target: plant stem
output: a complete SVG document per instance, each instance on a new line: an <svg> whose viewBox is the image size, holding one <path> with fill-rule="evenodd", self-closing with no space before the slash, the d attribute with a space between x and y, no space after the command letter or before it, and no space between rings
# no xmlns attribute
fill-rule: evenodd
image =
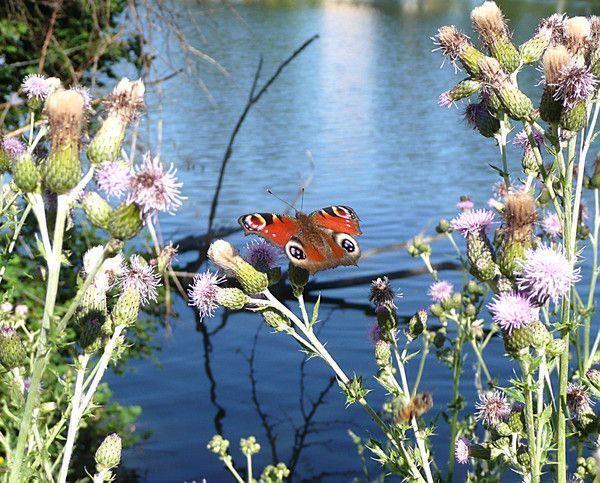
<svg viewBox="0 0 600 483"><path fill-rule="evenodd" d="M500 135L498 140L498 144L500 151L503 170L502 168L503 174L502 175L505 183L506 189L509 190L511 185L510 184L510 180L507 161L506 145L507 141L508 129L507 130L508 122L508 117L505 113L500 121Z"/></svg>
<svg viewBox="0 0 600 483"><path fill-rule="evenodd" d="M528 447L531 464L531 483L540 483L540 477L537 447L536 431L534 417L532 387L532 380L530 370L530 361L526 359L521 362L522 371L525 384L524 393L525 398L526 426L528 443Z"/></svg>
<svg viewBox="0 0 600 483"><path fill-rule="evenodd" d="M61 466L58 479L58 483L65 483L67 479L70 461L71 459L76 436L79 426L81 416L80 409L80 402L82 394L84 380L87 366L90 357L87 353L79 357L79 365L77 372L73 397L71 401L71 412L68 429Z"/></svg>
<svg viewBox="0 0 600 483"><path fill-rule="evenodd" d="M249 453L247 456L247 479L248 483L253 483L253 479L252 475L253 471L252 466L252 457Z"/></svg>
<svg viewBox="0 0 600 483"><path fill-rule="evenodd" d="M460 377L462 370L462 353L463 341L460 327L458 327L459 333L456 340L456 345L453 352L453 381L452 404L451 431L450 443L449 447L448 474L447 482L451 482L453 480L455 457L455 442L457 434L458 411L459 387Z"/></svg>
<svg viewBox="0 0 600 483"><path fill-rule="evenodd" d="M58 288L61 265L63 238L68 207L67 195L59 195L57 202L57 210L52 251L46 253L46 259L48 271L48 277L44 309L41 327L37 343L36 357L33 367L31 381L32 389L28 393L21 421L14 458L11 464L11 470L8 483L20 483L22 479L22 470L25 453L25 447L31 433L30 428L32 423L34 410L38 405L39 393L38 388L43 376L49 358L48 335L54 311ZM47 227L45 217L41 218L38 208L36 215L42 236L47 232ZM43 204L41 210L43 214Z"/></svg>

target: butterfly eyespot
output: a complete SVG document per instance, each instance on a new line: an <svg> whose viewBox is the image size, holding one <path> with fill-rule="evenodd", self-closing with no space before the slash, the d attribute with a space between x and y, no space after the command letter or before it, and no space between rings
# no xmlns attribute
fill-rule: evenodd
<svg viewBox="0 0 600 483"><path fill-rule="evenodd" d="M244 228L250 231L259 231L263 229L267 226L267 221L262 215L258 214L252 214L246 216L241 219L241 222Z"/></svg>
<svg viewBox="0 0 600 483"><path fill-rule="evenodd" d="M353 254L359 250L357 242L349 235L342 233L338 233L334 235L335 242L344 249L348 253Z"/></svg>
<svg viewBox="0 0 600 483"><path fill-rule="evenodd" d="M298 241L294 240L290 240L285 247L286 255L291 259L299 260L303 260L307 258L306 254L302 246Z"/></svg>

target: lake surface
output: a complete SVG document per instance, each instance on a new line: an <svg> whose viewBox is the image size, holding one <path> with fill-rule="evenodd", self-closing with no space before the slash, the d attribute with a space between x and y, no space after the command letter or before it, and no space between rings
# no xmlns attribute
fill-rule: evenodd
<svg viewBox="0 0 600 483"><path fill-rule="evenodd" d="M285 58L314 33L321 36L288 67L250 113L238 137L226 174L215 225L231 228L239 215L253 211L284 211L285 205L265 193L268 187L285 200L294 200L303 179L312 178L303 200L306 212L333 204L351 205L362 219L361 249L367 250L405 241L425 229L430 234L440 217L454 217L459 195L471 194L479 207L485 207L497 177L487 165L498 160L497 147L465 126L459 110L438 108L437 97L461 78L433 52L430 38L442 24L454 24L469 31L469 12L476 1L411 1L376 6L347 3L268 3L228 6L180 1L181 24L192 45L216 59L227 74L209 63L200 64L200 74L176 76L162 84L162 158L177 164L188 199L176 217L162 217L160 226L166 240L205 232L220 163L231 132L243 108L261 54L264 61L259 87ZM288 463L292 453L294 429L304 424L300 402L303 393L306 412L326 386L331 373L319 359L302 365L303 356L286 336L270 333L254 313L219 314L204 322L204 332L197 331L194 313L180 300L175 301L178 317L171 319L172 333L160 333L155 340L162 346L158 365L152 361L134 361L133 372L109 378L115 399L124 404L140 404L144 409L135 431L152 431L150 439L125 452L124 463L147 481L229 481L221 462L206 449L206 443L217 430L230 440L235 461L243 467L238 439L254 433L264 448L253 460L258 472L271 461L271 454ZM346 431L350 429L363 438L380 433L360 408L345 408L343 395L334 385L317 411L297 463L296 478L314 481L349 481L362 475L356 450ZM378 388L371 378L376 369L368 333L375 316L361 309L342 309L339 304L322 304L321 338L346 372L362 374L368 387ZM403 251L392 251L364 259L359 266L317 274L318 281L366 275L378 276L397 270L422 266ZM519 43L527 38L539 18L553 13L557 2L501 2ZM394 287L404 294L398 305L400 315L409 315L429 304L426 293L431 278L421 276L394 281ZM431 356L421 387L433 393L436 410L443 410L450 399L451 373ZM252 396L248 360L257 334L254 367L257 400L276 432L276 447L271 449ZM494 341L486 352L490 370L502 382L511 376L512 367L503 356L501 342ZM164 75L185 64L185 58L171 38L158 65ZM322 292L352 303L367 304L368 284ZM465 413L473 411L476 394L473 378L474 357L468 354L462 390L467 402ZM146 139L156 140L158 96L148 99L150 116L144 122ZM442 423L433 439L440 464L446 459L450 430ZM591 2L561 2L568 13L600 13L600 7ZM454 260L451 247L443 241L434 244L433 262ZM516 170L520 164L519 152L511 147L509 164ZM228 238L242 248L249 240L237 233ZM370 395L374 408L384 400L379 388ZM446 271L441 277L459 283L459 273ZM408 366L410 380L416 375L416 358ZM194 252L180 256L181 263L194 258ZM305 151L313 153L314 172ZM377 475L375 463L368 461L369 468Z"/></svg>

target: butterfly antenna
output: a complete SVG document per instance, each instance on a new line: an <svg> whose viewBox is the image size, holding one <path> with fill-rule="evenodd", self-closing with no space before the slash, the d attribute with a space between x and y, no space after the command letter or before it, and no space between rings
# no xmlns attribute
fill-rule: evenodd
<svg viewBox="0 0 600 483"><path fill-rule="evenodd" d="M305 189L303 186L301 189L301 208L300 212L301 211L303 210L303 206L304 196Z"/></svg>
<svg viewBox="0 0 600 483"><path fill-rule="evenodd" d="M272 192L270 189L267 189L267 193L273 196L278 200L285 204L286 205L291 209L295 211L297 211L295 207L291 204Z"/></svg>

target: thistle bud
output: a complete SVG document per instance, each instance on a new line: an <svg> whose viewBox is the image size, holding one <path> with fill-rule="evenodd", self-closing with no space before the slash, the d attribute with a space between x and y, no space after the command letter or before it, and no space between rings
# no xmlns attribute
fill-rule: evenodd
<svg viewBox="0 0 600 483"><path fill-rule="evenodd" d="M217 240L210 245L208 252L208 257L219 267L223 269L229 274L237 279L246 293L251 294L261 293L268 288L268 276L264 273L257 270L240 256L237 250L229 243L223 240Z"/></svg>
<svg viewBox="0 0 600 483"><path fill-rule="evenodd" d="M241 310L245 305L251 301L250 297L241 290L237 288L222 288L217 291L216 299L216 303L223 306L228 309L233 310Z"/></svg>
<svg viewBox="0 0 600 483"><path fill-rule="evenodd" d="M572 107L563 109L560 119L560 126L565 130L575 133L585 127L587 123L587 112L585 103L582 99Z"/></svg>
<svg viewBox="0 0 600 483"><path fill-rule="evenodd" d="M593 368L591 368L586 372L586 376L589 381L596 390L600 390L600 370Z"/></svg>
<svg viewBox="0 0 600 483"><path fill-rule="evenodd" d="M284 463L279 463L275 466L271 465L266 466L261 474L260 481L266 483L279 483L284 481L290 475L290 471Z"/></svg>
<svg viewBox="0 0 600 483"><path fill-rule="evenodd" d="M121 325L130 326L136 323L138 317L140 302L140 293L136 290L132 288L128 288L118 299L112 310L111 317L115 325Z"/></svg>
<svg viewBox="0 0 600 483"><path fill-rule="evenodd" d="M120 436L115 433L107 436L101 444L95 454L95 459L98 471L109 470L119 465L121 460L122 442Z"/></svg>
<svg viewBox="0 0 600 483"><path fill-rule="evenodd" d="M79 338L79 345L86 353L90 354L96 352L101 347L101 337L103 334L102 324L96 318L85 321L82 325Z"/></svg>
<svg viewBox="0 0 600 483"><path fill-rule="evenodd" d="M79 139L81 132L84 110L84 101L81 95L74 91L63 91L55 92L49 96L46 102L52 148L46 161L45 180L45 186L50 190L60 195L66 193L76 186L81 177L81 167L79 157Z"/></svg>
<svg viewBox="0 0 600 483"><path fill-rule="evenodd" d="M473 129L477 129L484 137L493 137L499 133L500 129L500 122L491 112L488 102L482 100L481 102L474 104L469 104L465 111L465 118L468 123ZM497 99L496 95L492 93L494 98Z"/></svg>
<svg viewBox="0 0 600 483"><path fill-rule="evenodd" d="M467 257L470 263L471 273L481 281L491 280L498 273L498 268L494 262L491 250L491 246L484 232L470 233L467 236Z"/></svg>
<svg viewBox="0 0 600 483"><path fill-rule="evenodd" d="M17 158L14 162L12 171L13 173L13 179L16 185L24 192L31 192L38 191L40 186L41 176L38 168L30 153L25 153Z"/></svg>
<svg viewBox="0 0 600 483"><path fill-rule="evenodd" d="M475 8L471 13L471 18L474 28L479 34L483 42L489 49L491 54L497 59L505 70L510 73L516 70L520 65L520 54L510 40L510 34L503 15L501 11L494 1L486 1L480 6Z"/></svg>
<svg viewBox="0 0 600 483"><path fill-rule="evenodd" d="M119 157L122 143L128 123L134 120L144 105L144 94L145 88L142 80L132 81L123 77L104 103L108 114L101 127L92 140L87 151L87 155L93 165L98 165L108 161L113 161Z"/></svg>
<svg viewBox="0 0 600 483"><path fill-rule="evenodd" d="M140 209L136 204L132 203L123 202L115 209L109 222L108 229L112 237L122 240L126 240L134 237L141 229L143 222Z"/></svg>
<svg viewBox="0 0 600 483"><path fill-rule="evenodd" d="M526 445L520 444L517 450L517 460L523 467L528 468L531 466L531 460L529 452L529 448Z"/></svg>
<svg viewBox="0 0 600 483"><path fill-rule="evenodd" d="M450 107L455 102L468 97L476 93L480 89L481 85L479 81L468 78L461 81L453 88L441 95L439 100L439 104L444 107Z"/></svg>
<svg viewBox="0 0 600 483"><path fill-rule="evenodd" d="M566 346L566 342L562 339L553 339L546 345L546 352L548 356L553 357L557 357L564 353Z"/></svg>
<svg viewBox="0 0 600 483"><path fill-rule="evenodd" d="M113 210L106 200L100 196L97 192L87 192L82 199L82 207L88 219L95 227L107 230L109 226L110 221L113 216Z"/></svg>
<svg viewBox="0 0 600 483"><path fill-rule="evenodd" d="M218 435L214 435L207 445L207 449L212 452L222 457L227 455L228 449L230 444L228 440L217 434Z"/></svg>
<svg viewBox="0 0 600 483"><path fill-rule="evenodd" d="M288 268L288 278L292 286L293 291L295 296L299 295L303 292L304 286L308 283L309 279L309 272L302 268L297 266L290 262Z"/></svg>
<svg viewBox="0 0 600 483"><path fill-rule="evenodd" d="M479 70L478 63L485 56L473 46L468 37L454 26L444 26L439 29L435 39L440 49L444 55L450 58L453 63L460 62L470 76L475 77L479 76Z"/></svg>
<svg viewBox="0 0 600 483"><path fill-rule="evenodd" d="M412 340L416 339L424 330L426 326L427 318L427 312L424 310L420 310L414 315L409 320L407 329L405 332L407 339Z"/></svg>
<svg viewBox="0 0 600 483"><path fill-rule="evenodd" d="M540 60L545 50L550 43L552 35L552 30L545 28L543 29L539 29L537 33L530 39L524 43L519 47L519 51L521 59L524 64L530 64Z"/></svg>
<svg viewBox="0 0 600 483"><path fill-rule="evenodd" d="M263 318L267 324L278 332L286 331L290 328L291 324L289 320L279 311L271 307L267 307L260 311Z"/></svg>
<svg viewBox="0 0 600 483"><path fill-rule="evenodd" d="M13 328L2 324L0 327L0 363L7 371L21 366L24 364L26 357L26 353L25 348L19 336Z"/></svg>
<svg viewBox="0 0 600 483"><path fill-rule="evenodd" d="M390 345L387 341L379 340L375 345L375 358L376 362L379 367L384 367L388 365L390 360L391 354Z"/></svg>
<svg viewBox="0 0 600 483"><path fill-rule="evenodd" d="M510 415L508 419L508 424L512 433L517 434L521 433L525 429L524 413L524 409L523 405L519 404L513 404Z"/></svg>
<svg viewBox="0 0 600 483"><path fill-rule="evenodd" d="M450 233L452 230L450 223L447 219L441 219L436 227L436 232L440 234Z"/></svg>
<svg viewBox="0 0 600 483"><path fill-rule="evenodd" d="M247 438L242 438L240 441L240 446L241 450L244 455L249 456L253 455L259 452L261 447L259 443L257 443L255 436L251 436Z"/></svg>

